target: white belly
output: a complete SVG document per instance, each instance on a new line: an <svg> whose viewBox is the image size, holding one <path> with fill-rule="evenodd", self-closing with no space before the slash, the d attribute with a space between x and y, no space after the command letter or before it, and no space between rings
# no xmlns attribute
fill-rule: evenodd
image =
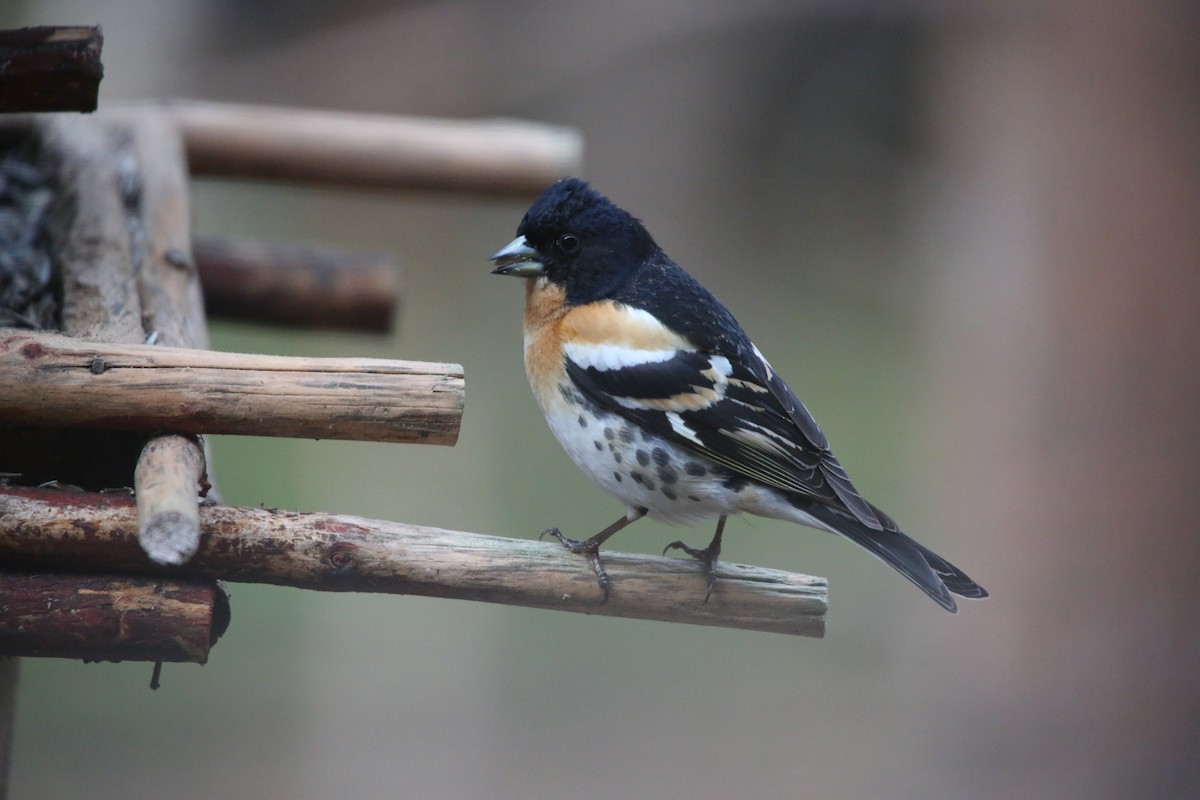
<svg viewBox="0 0 1200 800"><path fill-rule="evenodd" d="M735 513L740 509L739 494L725 484L726 473L665 440L644 436L619 416L578 402L568 401L561 399L544 410L552 432L573 461L595 482L631 508L645 508L650 516L667 522L684 523Z"/></svg>

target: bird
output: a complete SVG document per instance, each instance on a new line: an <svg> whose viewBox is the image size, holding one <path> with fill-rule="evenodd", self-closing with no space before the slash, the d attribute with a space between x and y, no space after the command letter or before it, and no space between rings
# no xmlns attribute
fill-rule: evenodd
<svg viewBox="0 0 1200 800"><path fill-rule="evenodd" d="M599 553L602 543L643 516L680 525L716 519L715 535L703 549L674 540L662 551L680 550L701 563L708 582L704 602L712 595L727 517L743 513L787 521L843 536L887 563L950 613L958 611L954 596L979 599L989 594L960 569L903 533L894 520L860 494L831 450L824 432L725 306L661 249L641 221L578 178L564 178L548 186L522 217L512 241L490 257L493 274L525 278L524 363L530 386L553 434L573 462L598 485L626 505L625 514L589 539L572 539L556 528L545 530L571 552L588 558L606 602L612 585Z"/></svg>

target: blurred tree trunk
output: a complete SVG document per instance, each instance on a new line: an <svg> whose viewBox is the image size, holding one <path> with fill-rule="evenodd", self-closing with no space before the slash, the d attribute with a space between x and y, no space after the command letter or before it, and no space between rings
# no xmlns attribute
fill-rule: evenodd
<svg viewBox="0 0 1200 800"><path fill-rule="evenodd" d="M1001 21L955 22L935 47L935 131L964 197L942 198L942 214L933 216L943 270L938 280L942 314L936 328L944 371L939 395L956 416L961 437L944 445L962 465L948 513L977 552L963 559L995 598L970 609L951 656L966 672L958 692L930 692L948 724L932 760L940 776L953 776L973 797L1185 797L1200 787L1200 579L1200 161L1200 15L1183 3L1123 2L1098 6L1078 0L1056 0Z"/></svg>

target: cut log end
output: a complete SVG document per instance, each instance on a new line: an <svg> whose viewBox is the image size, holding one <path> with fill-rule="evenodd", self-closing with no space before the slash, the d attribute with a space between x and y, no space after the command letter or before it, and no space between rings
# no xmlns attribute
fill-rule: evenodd
<svg viewBox="0 0 1200 800"><path fill-rule="evenodd" d="M139 527L138 538L140 544L148 556L158 564L176 566L186 563L198 550L200 542L200 532L197 518L177 512L163 512Z"/></svg>

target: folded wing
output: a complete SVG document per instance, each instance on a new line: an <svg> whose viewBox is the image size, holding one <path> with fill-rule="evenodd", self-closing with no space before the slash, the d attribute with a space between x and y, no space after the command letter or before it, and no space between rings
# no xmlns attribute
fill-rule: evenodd
<svg viewBox="0 0 1200 800"><path fill-rule="evenodd" d="M616 413L738 474L782 491L799 494L845 510L871 530L896 530L895 522L863 500L828 447L826 439L806 409L755 348L747 342L729 353L710 352L692 346L685 338L663 326L661 331L647 331L643 343L628 339L606 341L595 335L564 345L566 371L581 392L599 406ZM607 311L606 330L648 326L647 315L614 302ZM613 315L630 314L630 326L613 325ZM601 318L592 311L590 319Z"/></svg>

